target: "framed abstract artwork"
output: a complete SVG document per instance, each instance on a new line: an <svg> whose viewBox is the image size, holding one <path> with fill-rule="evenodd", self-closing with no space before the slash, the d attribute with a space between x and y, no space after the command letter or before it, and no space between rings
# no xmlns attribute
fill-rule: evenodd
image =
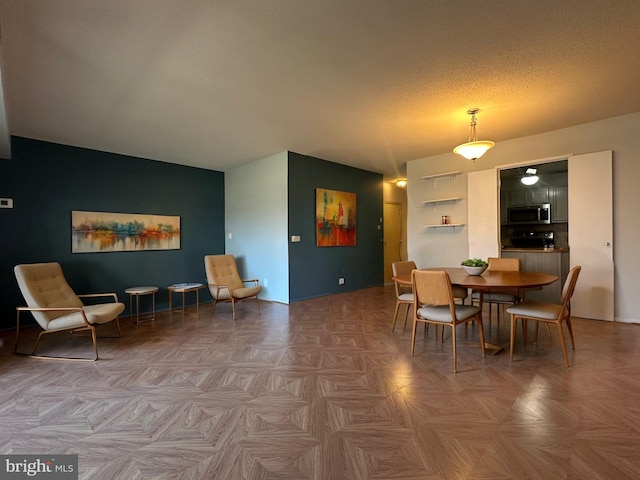
<svg viewBox="0 0 640 480"><path fill-rule="evenodd" d="M180 249L180 217L149 214L142 214L78 211L72 211L72 253L111 252L154 250L169 250Z"/></svg>
<svg viewBox="0 0 640 480"><path fill-rule="evenodd" d="M316 188L316 239L318 247L345 246L356 246L356 194L354 193Z"/></svg>

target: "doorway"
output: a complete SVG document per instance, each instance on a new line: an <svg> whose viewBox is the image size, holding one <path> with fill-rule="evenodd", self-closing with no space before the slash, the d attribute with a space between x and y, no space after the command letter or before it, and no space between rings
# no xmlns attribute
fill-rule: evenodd
<svg viewBox="0 0 640 480"><path fill-rule="evenodd" d="M383 217L384 233L383 231L384 245L384 283L388 284L392 283L392 270L391 266L393 262L402 260L402 252L403 248L402 235L402 205L398 203L384 203Z"/></svg>

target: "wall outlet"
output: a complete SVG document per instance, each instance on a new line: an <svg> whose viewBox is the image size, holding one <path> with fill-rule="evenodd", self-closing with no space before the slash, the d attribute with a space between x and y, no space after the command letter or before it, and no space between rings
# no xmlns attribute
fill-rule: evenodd
<svg viewBox="0 0 640 480"><path fill-rule="evenodd" d="M268 281L266 277L263 282L263 286L266 287L268 286Z"/></svg>
<svg viewBox="0 0 640 480"><path fill-rule="evenodd" d="M343 285L345 284L345 280L344 277L339 277L338 281L339 285Z"/></svg>
<svg viewBox="0 0 640 480"><path fill-rule="evenodd" d="M228 239L232 239L233 235L230 231L228 234Z"/></svg>

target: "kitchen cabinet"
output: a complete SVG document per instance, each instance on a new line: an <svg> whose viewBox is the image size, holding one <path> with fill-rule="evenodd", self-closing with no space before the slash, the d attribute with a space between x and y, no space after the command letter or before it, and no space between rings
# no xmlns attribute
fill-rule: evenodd
<svg viewBox="0 0 640 480"><path fill-rule="evenodd" d="M565 186L552 187L552 213L552 223L557 223L568 222L568 187Z"/></svg>
<svg viewBox="0 0 640 480"><path fill-rule="evenodd" d="M500 194L500 222L503 226L508 224L508 215L507 215L509 204L509 196L507 191L501 189Z"/></svg>
<svg viewBox="0 0 640 480"><path fill-rule="evenodd" d="M535 204L543 204L550 203L549 188L545 187L541 187L539 188L527 188L515 190L509 192L509 206L519 206Z"/></svg>
<svg viewBox="0 0 640 480"><path fill-rule="evenodd" d="M529 271L549 274L557 276L559 280L538 290L528 290L525 295L525 299L558 304L561 302L561 294L563 285L569 270L569 252L565 251L547 251L507 250L503 250L501 256L508 258L520 258L520 271Z"/></svg>

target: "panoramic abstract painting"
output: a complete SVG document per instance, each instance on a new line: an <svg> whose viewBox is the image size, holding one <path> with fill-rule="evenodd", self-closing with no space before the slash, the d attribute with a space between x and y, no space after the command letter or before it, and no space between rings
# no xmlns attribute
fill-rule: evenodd
<svg viewBox="0 0 640 480"><path fill-rule="evenodd" d="M104 212L72 211L72 253L109 252L152 250L167 250L180 249L180 217L149 214L116 213Z"/></svg>
<svg viewBox="0 0 640 480"><path fill-rule="evenodd" d="M354 193L317 188L316 193L316 235L318 247L337 246L356 246L356 194Z"/></svg>

